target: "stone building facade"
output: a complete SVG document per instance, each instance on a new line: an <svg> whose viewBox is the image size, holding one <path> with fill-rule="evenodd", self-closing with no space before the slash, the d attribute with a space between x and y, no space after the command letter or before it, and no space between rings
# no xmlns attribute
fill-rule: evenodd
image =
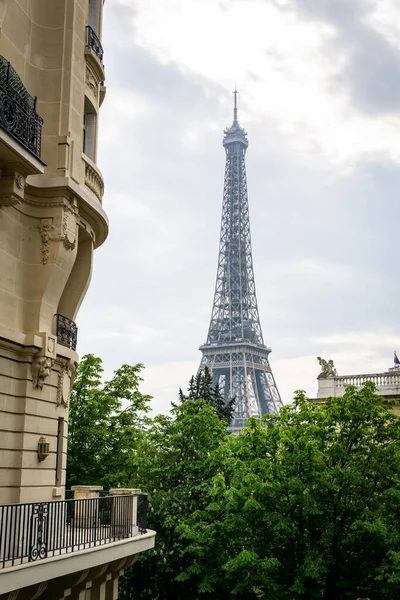
<svg viewBox="0 0 400 600"><path fill-rule="evenodd" d="M154 546L155 531L147 530L147 495L136 489L117 489L104 492L97 486L76 486L73 498L65 499L65 491L69 398L78 362L76 317L90 281L94 251L107 238L108 222L103 206L104 181L97 164L98 114L106 92L101 39L103 0L0 0L0 600L117 600L118 581L123 569L134 563L140 553Z"/></svg>
<svg viewBox="0 0 400 600"><path fill-rule="evenodd" d="M367 382L372 382L376 387L376 393L384 398L388 401L393 402L393 412L400 415L400 366L396 365L383 372L364 374L357 374L339 375L337 372L332 360L326 361L318 357L322 369L317 379L318 387L316 398L310 399L314 404L324 404L329 397L339 397L343 396L347 387L352 386L360 390Z"/></svg>
<svg viewBox="0 0 400 600"><path fill-rule="evenodd" d="M105 94L101 31L103 0L1 0L0 8L0 211L0 504L62 498L65 475L69 394L78 360L76 352L76 317L90 281L93 252L106 238L108 229L107 218L102 206L104 183L96 163L98 111ZM39 443L46 451L38 458Z"/></svg>

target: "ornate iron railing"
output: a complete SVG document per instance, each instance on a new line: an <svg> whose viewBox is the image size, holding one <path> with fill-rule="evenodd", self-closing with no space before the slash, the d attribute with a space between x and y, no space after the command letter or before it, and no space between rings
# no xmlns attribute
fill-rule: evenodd
<svg viewBox="0 0 400 600"><path fill-rule="evenodd" d="M0 568L4 568L111 543L123 539L146 533L147 505L147 495L138 495L137 525L134 512L134 497L130 495L122 495L76 500L69 500L7 505L0 505ZM141 513L139 526L139 505Z"/></svg>
<svg viewBox="0 0 400 600"><path fill-rule="evenodd" d="M69 347L75 351L77 344L77 337L78 329L75 322L68 318L60 314L56 314L56 332L58 343L65 346Z"/></svg>
<svg viewBox="0 0 400 600"><path fill-rule="evenodd" d="M102 65L103 63L103 54L104 54L102 46L98 37L93 29L88 25L86 28L86 47L91 48L99 59Z"/></svg>
<svg viewBox="0 0 400 600"><path fill-rule="evenodd" d="M16 139L33 154L40 159L41 155L41 150L42 128L43 120L36 112L36 97L32 98L27 91L17 73L8 61L2 56L0 56L0 126Z"/></svg>

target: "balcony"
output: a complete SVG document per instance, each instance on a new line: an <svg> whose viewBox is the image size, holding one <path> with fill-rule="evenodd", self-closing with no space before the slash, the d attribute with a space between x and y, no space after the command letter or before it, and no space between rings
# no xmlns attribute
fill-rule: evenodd
<svg viewBox="0 0 400 600"><path fill-rule="evenodd" d="M7 505L0 505L0 600L9 600L16 597L33 598L39 597L44 600L64 599L79 600L83 597L96 599L117 598L118 581L123 569L133 564L141 552L154 548L155 532L147 529L147 495L136 489L114 489L104 493L100 486L73 486L74 499Z"/></svg>
<svg viewBox="0 0 400 600"><path fill-rule="evenodd" d="M104 184L102 175L97 166L91 159L84 154L83 153L82 157L84 164L84 184L96 197L101 204L102 202L104 191Z"/></svg>
<svg viewBox="0 0 400 600"><path fill-rule="evenodd" d="M92 50L99 60L103 67L103 54L104 54L102 46L99 39L96 34L94 30L88 25L86 28L86 47Z"/></svg>
<svg viewBox="0 0 400 600"><path fill-rule="evenodd" d="M0 569L16 566L76 552L108 544L147 533L147 494L136 495L107 495L100 497L36 503L0 505Z"/></svg>
<svg viewBox="0 0 400 600"><path fill-rule="evenodd" d="M0 56L0 126L19 142L37 158L40 159L41 153L42 128L43 120L36 112L36 98L33 98L27 91L17 73L11 65L4 57Z"/></svg>
<svg viewBox="0 0 400 600"><path fill-rule="evenodd" d="M67 317L60 314L55 314L56 322L56 331L57 339L58 343L62 345L70 348L75 351L77 344L77 337L78 329L75 322Z"/></svg>

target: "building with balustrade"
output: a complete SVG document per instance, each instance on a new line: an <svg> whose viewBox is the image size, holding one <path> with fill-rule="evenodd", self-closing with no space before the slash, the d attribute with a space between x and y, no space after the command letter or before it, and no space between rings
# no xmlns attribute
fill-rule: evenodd
<svg viewBox="0 0 400 600"><path fill-rule="evenodd" d="M347 386L351 385L360 388L368 381L374 383L377 389L377 393L388 400L394 401L394 412L400 415L400 366L395 366L381 373L342 375L338 375L335 369L328 375L320 374L317 380L318 386L317 397L311 400L315 403L324 403L328 397L338 397L343 395Z"/></svg>
<svg viewBox="0 0 400 600"><path fill-rule="evenodd" d="M119 573L143 551L154 545L154 532L146 531L146 497L137 490L113 490L106 494L94 486L74 489L75 499L65 499L65 480L69 397L78 361L76 350L78 332L77 315L90 281L94 251L107 238L108 224L103 205L104 182L97 161L98 113L105 96L105 74L101 41L103 0L3 0L0 4L0 530L0 599L116 599Z"/></svg>

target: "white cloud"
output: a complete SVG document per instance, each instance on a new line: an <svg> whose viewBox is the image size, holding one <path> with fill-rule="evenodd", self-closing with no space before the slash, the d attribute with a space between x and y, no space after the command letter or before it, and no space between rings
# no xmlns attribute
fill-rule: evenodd
<svg viewBox="0 0 400 600"><path fill-rule="evenodd" d="M78 318L80 353L92 352L102 357L107 374L124 363L145 363L143 390L154 396L154 409L164 413L198 367L201 355L197 348L207 334L214 288L222 194L224 155L221 145L222 131L231 119L231 91L235 80L241 91L240 121L249 131L250 146L247 159L255 272L259 307L265 342L272 345L271 365L282 397L289 402L295 389L304 388L311 397L317 393L318 355L334 359L340 374L385 370L400 339L396 302L400 295L400 282L395 255L398 239L400 170L392 160L399 155L399 113L369 111L358 106L347 77L356 38L343 43L338 16L329 25L295 8L295 0L206 0L119 0L105 3L104 36L108 89L100 120L100 164L106 183L104 206L110 217L110 237L96 253L93 281ZM395 37L397 1L381 0L378 13L370 12L366 25L381 37ZM398 65L377 50L377 63L389 88ZM318 1L306 5L330 7L330 0Z"/></svg>
<svg viewBox="0 0 400 600"><path fill-rule="evenodd" d="M122 88L118 88L108 91L106 96L108 105L112 111L113 118L102 121L99 133L99 142L101 147L104 144L118 146L121 138L125 133L127 122L132 123L146 116L150 112L150 108L144 99L135 91L128 91ZM107 111L107 103L105 107Z"/></svg>
<svg viewBox="0 0 400 600"><path fill-rule="evenodd" d="M334 27L320 21L307 21L289 2L276 4L262 0L237 0L233 2L219 2L215 0L152 0L147 2L136 2L132 20L132 41L147 50L163 63L175 63L188 74L195 74L231 92L235 81L243 92L241 114L248 123L256 114L275 120L282 132L288 136L295 147L312 155L321 152L331 162L346 172L363 156L379 153L396 160L400 157L399 141L400 117L382 116L378 119L358 113L339 77L347 63L348 57L338 41L334 44L338 34ZM373 22L389 23L390 10L379 10Z"/></svg>
<svg viewBox="0 0 400 600"><path fill-rule="evenodd" d="M390 331L356 331L344 331L342 332L319 336L312 337L311 342L329 346L336 346L341 347L356 346L366 348L370 355L372 349L379 350L395 348L399 341L399 337Z"/></svg>
<svg viewBox="0 0 400 600"><path fill-rule="evenodd" d="M380 0L374 4L372 9L365 19L367 23L373 27L382 34L392 43L400 49L400 5L398 0Z"/></svg>
<svg viewBox="0 0 400 600"><path fill-rule="evenodd" d="M191 375L197 372L198 364L193 361L185 361L183 362L171 362L152 364L147 365L142 374L144 381L141 387L142 393L147 393L153 396L152 405L152 409L154 413L158 413L167 414L171 408L171 402L177 403L179 387L186 391L189 379ZM177 381L182 383L177 386Z"/></svg>

